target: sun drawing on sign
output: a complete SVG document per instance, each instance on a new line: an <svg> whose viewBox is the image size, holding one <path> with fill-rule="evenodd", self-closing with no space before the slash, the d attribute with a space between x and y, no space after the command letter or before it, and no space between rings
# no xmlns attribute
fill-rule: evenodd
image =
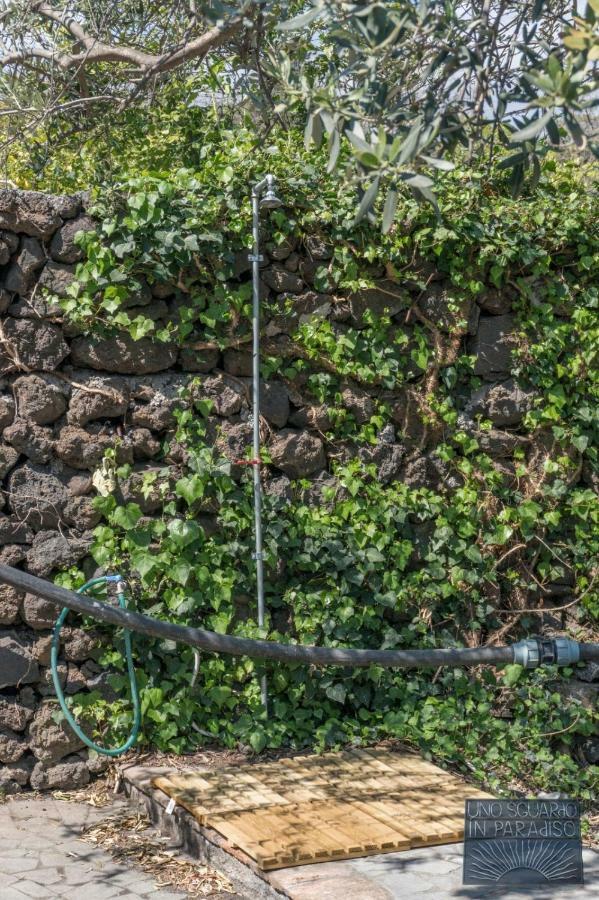
<svg viewBox="0 0 599 900"><path fill-rule="evenodd" d="M575 847L555 844L555 842L531 840L485 842L471 849L471 873L495 881L510 880L509 875L517 870L527 869L539 872L549 881L568 878L577 874L577 856Z"/></svg>

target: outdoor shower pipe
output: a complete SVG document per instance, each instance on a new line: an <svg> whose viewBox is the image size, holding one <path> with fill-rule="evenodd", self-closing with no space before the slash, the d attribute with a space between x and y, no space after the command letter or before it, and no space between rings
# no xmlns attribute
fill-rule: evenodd
<svg viewBox="0 0 599 900"><path fill-rule="evenodd" d="M462 649L396 650L358 650L296 645L237 637L163 621L126 609L121 609L79 594L9 566L0 565L0 583L7 584L22 592L31 593L59 606L68 608L106 623L123 627L151 637L171 640L216 653L317 666L367 667L373 664L389 668L402 668L450 666L467 666L483 664L504 665L515 662L529 668L546 663L570 665L579 661L599 661L599 644L579 643L567 638L545 639L528 639L509 646L490 646Z"/></svg>
<svg viewBox="0 0 599 900"><path fill-rule="evenodd" d="M253 248L248 257L252 264L252 280L253 290L252 323L253 342L252 349L252 397L253 443L251 466L253 470L254 516L255 530L255 553L258 624L264 628L265 622L264 579L263 562L261 481L260 472L260 292L259 269L262 258L260 254L260 238L259 229L261 208L271 209L280 206L281 202L275 194L275 177L268 174L252 188L252 220ZM262 705L267 709L268 696L266 675L260 678L260 689Z"/></svg>

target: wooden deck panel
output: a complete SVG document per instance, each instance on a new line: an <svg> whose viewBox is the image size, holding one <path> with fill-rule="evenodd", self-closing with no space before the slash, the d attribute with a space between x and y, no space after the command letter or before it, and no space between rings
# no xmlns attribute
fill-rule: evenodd
<svg viewBox="0 0 599 900"><path fill-rule="evenodd" d="M380 749L369 749L298 757L251 765L178 773L156 779L154 784L193 814L200 823L216 829L234 846L242 850L264 870L337 859L343 859L463 840L464 799L490 796L415 755Z"/></svg>

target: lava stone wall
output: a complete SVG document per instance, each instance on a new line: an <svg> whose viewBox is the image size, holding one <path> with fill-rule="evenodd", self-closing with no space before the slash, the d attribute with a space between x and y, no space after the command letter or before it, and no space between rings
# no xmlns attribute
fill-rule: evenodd
<svg viewBox="0 0 599 900"><path fill-rule="evenodd" d="M198 350L121 336L106 338L84 336L61 320L60 309L47 300L47 292L61 296L73 278L80 251L73 239L78 231L94 227L85 210L85 196L56 197L35 192L0 190L0 561L46 578L73 564L81 564L90 577L95 571L87 554L98 517L91 502L96 493L92 478L107 448L117 446L120 460L132 464L132 475L122 489L124 499L137 501L148 515L161 505L138 491L143 473L153 467L178 464L176 453L158 462L163 442L173 428L180 387L199 374L203 394L214 402L209 429L222 452L233 461L242 456L251 441L250 408L251 356L244 348ZM49 668L51 631L58 609L43 600L0 585L0 791L11 794L24 788L47 789L85 785L104 762L91 758L67 727L54 721L55 703ZM441 435L425 422L414 387L404 387L383 397L391 403L393 423L382 430L377 444L356 450L349 446L326 444L321 434L331 428L327 408L313 405L301 381L292 386L274 378L261 389L272 465L266 477L265 490L288 493L292 479L311 478L316 498L329 479L329 461L359 453L366 462L375 462L381 482L401 479L412 485L451 489L451 476L433 451ZM482 447L509 477L513 450L528 443L517 429L532 399L509 375L514 325L509 294L490 292L457 314L449 312L443 284L433 279L416 304L419 318L434 322L438 349L449 361L465 348L476 357L475 371L485 384L462 404L460 427L475 432L474 415L481 413L493 422L493 429L476 435ZM381 277L378 287L340 298L313 291L314 271L330 253L319 238L307 238L302 245L271 248L262 267L263 295L293 301L292 309L266 323L266 351L288 357L295 353L290 335L303 316L328 316L338 331L362 327L365 311L399 313L403 304L392 299L397 286ZM111 695L98 661L99 648L93 634L75 627L64 627L60 673L67 695L94 688ZM158 322L177 314L172 287L158 284L131 298L127 305L132 319L138 308ZM362 388L348 381L341 399L358 424L368 422L374 410L373 397ZM592 703L599 672L593 670L578 687ZM249 263L240 256L237 277L249 279ZM456 334L457 320L469 323Z"/></svg>

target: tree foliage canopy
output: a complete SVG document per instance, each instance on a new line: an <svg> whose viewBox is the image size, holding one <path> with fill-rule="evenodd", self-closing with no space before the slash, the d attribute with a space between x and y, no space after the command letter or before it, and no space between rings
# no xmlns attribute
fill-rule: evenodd
<svg viewBox="0 0 599 900"><path fill-rule="evenodd" d="M216 102L229 122L250 113L261 136L277 125L285 129L306 122L306 142L328 140L330 170L338 164L341 145L347 140L352 149L351 170L362 186L358 218L369 213L380 190L385 189L384 225L390 227L402 185L431 200L434 171L448 169L457 150L471 162L484 156L490 165L502 147L512 148L502 163L513 172L512 185L517 192L528 172L537 181L544 136L553 147L571 141L582 151L594 134L591 112L597 102L597 77L599 0L591 0L582 15L573 17L568 0L470 0L457 4L435 0L358 3L345 0L263 0L224 4L178 0L174 4L72 0L61 6L35 0L4 2L2 13L0 106L5 148L26 135L58 127L75 143L95 128L115 129L115 112L137 105L148 114L175 85L194 84L186 103Z"/></svg>

